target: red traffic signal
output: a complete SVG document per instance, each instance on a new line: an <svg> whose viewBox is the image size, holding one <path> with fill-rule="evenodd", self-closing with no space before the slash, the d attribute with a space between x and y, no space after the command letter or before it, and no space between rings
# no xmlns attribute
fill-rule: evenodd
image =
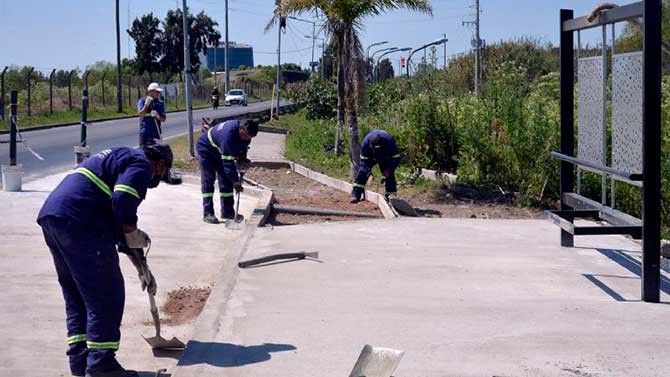
<svg viewBox="0 0 670 377"><path fill-rule="evenodd" d="M401 63L402 67L405 67L406 65L406 59L405 57L401 57Z"/></svg>

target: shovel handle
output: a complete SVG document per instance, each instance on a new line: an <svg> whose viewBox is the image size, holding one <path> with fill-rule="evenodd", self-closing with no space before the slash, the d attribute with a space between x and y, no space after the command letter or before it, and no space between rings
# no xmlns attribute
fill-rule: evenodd
<svg viewBox="0 0 670 377"><path fill-rule="evenodd" d="M160 319L158 309L156 305L155 298L151 293L148 293L149 300L150 304L150 309L156 332L156 337L160 337Z"/></svg>

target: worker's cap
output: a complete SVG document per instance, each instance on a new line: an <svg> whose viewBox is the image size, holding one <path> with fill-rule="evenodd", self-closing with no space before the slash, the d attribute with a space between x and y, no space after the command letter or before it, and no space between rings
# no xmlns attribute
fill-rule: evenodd
<svg viewBox="0 0 670 377"><path fill-rule="evenodd" d="M385 146L386 142L384 138L380 135L376 134L378 135L374 135L371 141L371 144L373 148L377 151L378 150L383 150Z"/></svg>
<svg viewBox="0 0 670 377"><path fill-rule="evenodd" d="M152 83L148 86L147 91L154 91L163 92L163 91L162 87L161 89L158 83Z"/></svg>
<svg viewBox="0 0 670 377"><path fill-rule="evenodd" d="M169 145L160 139L153 139L153 141L149 143L144 145L142 148L149 159L156 161L165 160L165 163L168 169L172 167L173 163L173 153Z"/></svg>

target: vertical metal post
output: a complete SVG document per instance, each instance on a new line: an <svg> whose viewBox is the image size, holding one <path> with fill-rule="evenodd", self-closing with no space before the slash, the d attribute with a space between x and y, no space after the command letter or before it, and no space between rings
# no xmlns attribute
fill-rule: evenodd
<svg viewBox="0 0 670 377"><path fill-rule="evenodd" d="M611 187L610 188L610 202L612 208L616 208L616 180L612 175L610 183ZM612 76L614 76L614 56L616 53L616 24L612 24ZM614 122L614 119L611 120ZM614 85L614 83L611 84Z"/></svg>
<svg viewBox="0 0 670 377"><path fill-rule="evenodd" d="M277 0L276 1L278 15L277 19L278 25L278 40L277 53L276 84L276 118L279 119L280 107L280 95L281 73L281 39L282 19L280 10L279 6L281 1Z"/></svg>
<svg viewBox="0 0 670 377"><path fill-rule="evenodd" d="M184 62L185 88L187 117L188 135L189 154L193 157L195 156L194 150L193 129L192 107L191 82L192 68L190 58L190 50L188 16L187 0L183 0L182 4L183 8L183 18Z"/></svg>
<svg viewBox="0 0 670 377"><path fill-rule="evenodd" d="M128 104L129 108L132 108L131 92L132 86L132 77L129 77L128 80Z"/></svg>
<svg viewBox="0 0 670 377"><path fill-rule="evenodd" d="M229 62L229 30L228 7L228 0L225 0L225 47L224 51L225 55L224 57L225 75L225 92L226 94L230 89L230 85ZM225 93L224 97L225 98Z"/></svg>
<svg viewBox="0 0 670 377"><path fill-rule="evenodd" d="M87 113L89 104L88 91L87 89L83 89L82 98L81 119L80 146L85 147L87 146Z"/></svg>
<svg viewBox="0 0 670 377"><path fill-rule="evenodd" d="M644 0L643 56L643 81L644 85L643 96L643 128L642 137L643 153L642 224L643 247L642 264L642 300L646 302L660 302L660 276L661 188L661 87L662 72L661 51L662 34L661 30L662 14L661 0Z"/></svg>
<svg viewBox="0 0 670 377"><path fill-rule="evenodd" d="M560 139L561 149L561 153L570 156L574 156L574 40L573 31L563 31L564 22L573 18L574 14L574 10L561 9L560 14L560 118L561 134ZM561 161L560 174L560 197L562 210L568 210L571 208L566 204L564 194L572 191L574 186L574 172L573 167L569 162ZM566 247L574 247L574 236L561 229L561 246ZM573 218L567 219L572 222Z"/></svg>
<svg viewBox="0 0 670 377"><path fill-rule="evenodd" d="M14 167L17 163L17 126L18 104L18 91L12 90L10 93L10 165Z"/></svg>
<svg viewBox="0 0 670 377"><path fill-rule="evenodd" d="M73 106L72 105L72 75L74 74L75 70L73 70L69 72L68 77L68 99L69 111L72 111Z"/></svg>
<svg viewBox="0 0 670 377"><path fill-rule="evenodd" d="M175 106L176 110L179 110L179 85L178 83L175 87Z"/></svg>
<svg viewBox="0 0 670 377"><path fill-rule="evenodd" d="M28 72L26 79L27 99L27 116L30 117L31 115L31 79L34 68L31 67Z"/></svg>
<svg viewBox="0 0 670 377"><path fill-rule="evenodd" d="M444 68L446 71L447 65L447 46L446 33L444 33L443 36L444 40L445 38L443 54L444 56Z"/></svg>
<svg viewBox="0 0 670 377"><path fill-rule="evenodd" d="M102 107L104 108L106 107L105 94L105 80L106 72L104 72L101 79L101 92L102 96L101 97L102 103Z"/></svg>
<svg viewBox="0 0 670 377"><path fill-rule="evenodd" d="M120 39L120 27L119 4L119 0L116 0L116 45L117 53L116 60L117 70L116 74L117 78L116 80L117 98L117 112L120 113L123 111L122 88L122 79L121 62ZM128 5L128 13L130 13L129 9L131 5ZM130 17L127 18L130 19Z"/></svg>
<svg viewBox="0 0 670 377"><path fill-rule="evenodd" d="M83 76L85 85L85 89L87 92L89 88L88 83L88 77L90 73L90 71L85 71Z"/></svg>
<svg viewBox="0 0 670 377"><path fill-rule="evenodd" d="M53 114L53 77L56 71L56 69L53 69L49 77L49 104L50 114Z"/></svg>
<svg viewBox="0 0 670 377"><path fill-rule="evenodd" d="M577 56L576 63L577 71L579 71L579 60L581 57L581 30L580 30L578 31L577 32ZM577 194L581 194L581 190L582 172L581 167L578 166L576 167L577 175L576 190Z"/></svg>
<svg viewBox="0 0 670 377"><path fill-rule="evenodd" d="M607 166L607 150L608 152L607 143L607 119L608 121L607 112L607 53L608 49L607 38L607 26L603 24L602 29L602 73L603 77L602 86L602 109L603 113L602 124L602 160L601 162L603 166ZM601 173L601 204L606 205L607 203L607 173Z"/></svg>
<svg viewBox="0 0 670 377"><path fill-rule="evenodd" d="M0 75L0 121L5 121L5 107L4 109L5 103L5 75L8 68L6 65Z"/></svg>
<svg viewBox="0 0 670 377"><path fill-rule="evenodd" d="M476 27L475 38L475 86L475 93L479 94L481 85L480 81L481 77L481 57L480 53L481 49L480 30L480 0L476 0L476 4L475 8L476 14L475 29Z"/></svg>

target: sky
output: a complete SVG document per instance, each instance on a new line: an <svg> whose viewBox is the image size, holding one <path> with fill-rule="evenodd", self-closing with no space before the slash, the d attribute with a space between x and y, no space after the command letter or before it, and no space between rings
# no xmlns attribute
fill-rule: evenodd
<svg viewBox="0 0 670 377"><path fill-rule="evenodd" d="M62 69L82 68L101 60L115 62L115 0L0 0L0 67L7 65L29 65L45 73L53 68ZM390 41L385 45L371 50L386 47L417 47L448 35L447 55L468 52L474 29L461 23L475 19L474 0L432 0L433 16L400 10L364 20L361 35L364 46L380 41ZM559 8L575 9L576 15L584 15L602 1L580 0L481 0L481 37L488 43L522 37L534 37L557 46ZM229 0L229 40L253 45L255 64L276 64L277 29L265 33L264 28L272 14L275 0ZM134 56L134 51L126 32L130 20L150 12L162 19L169 10L181 6L182 0L120 0L120 12L122 57ZM288 19L287 31L282 38L282 62L292 62L307 67L311 58L312 41L304 36L312 34L312 24ZM219 23L219 29L223 36L224 12L224 0L187 0L192 13L203 11ZM438 48L439 63L443 65L443 50ZM316 20L312 13L300 15L305 19ZM398 54L388 56L396 61L403 55ZM318 45L314 55L320 56Z"/></svg>

